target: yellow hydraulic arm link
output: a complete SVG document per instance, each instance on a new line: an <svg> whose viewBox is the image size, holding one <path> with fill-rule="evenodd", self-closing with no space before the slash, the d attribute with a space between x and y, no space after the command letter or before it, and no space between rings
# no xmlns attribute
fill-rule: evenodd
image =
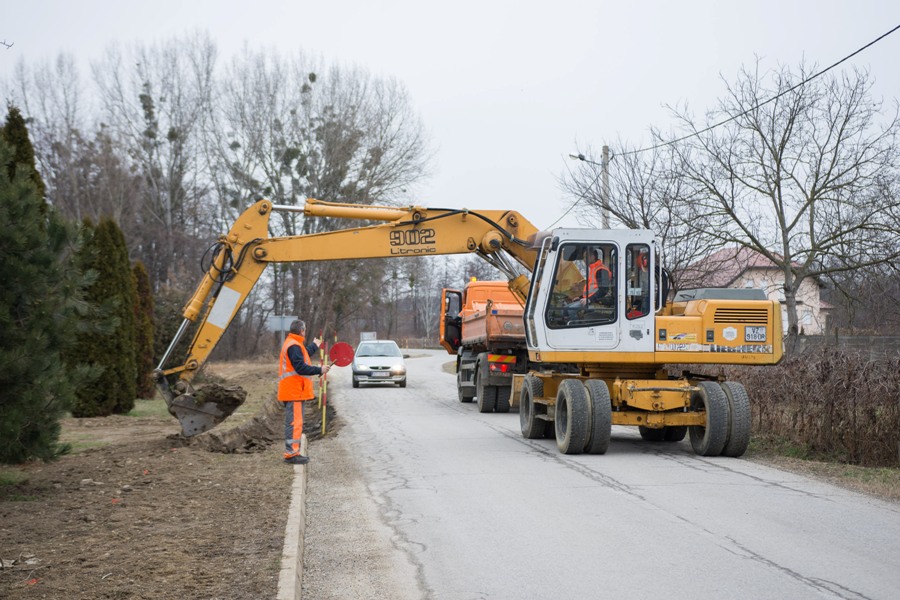
<svg viewBox="0 0 900 600"><path fill-rule="evenodd" d="M260 200L243 212L227 234L220 237L212 264L183 310L184 321L155 372L157 384L172 413L181 421L185 435L193 435L210 428L228 416L232 410L208 402L198 406L189 382L205 362L269 263L284 262L424 256L475 253L490 261L504 262L504 252L530 271L538 253L532 243L537 229L517 212L497 210L473 211L462 209L443 209L347 204L308 199L303 207L274 205L270 200ZM268 237L269 219L275 211L302 212L306 216L382 221L381 224L298 236ZM199 325L183 364L165 369L171 353L190 323L199 320ZM510 288L524 305L530 283L526 276L510 273ZM176 380L170 388L170 378Z"/></svg>

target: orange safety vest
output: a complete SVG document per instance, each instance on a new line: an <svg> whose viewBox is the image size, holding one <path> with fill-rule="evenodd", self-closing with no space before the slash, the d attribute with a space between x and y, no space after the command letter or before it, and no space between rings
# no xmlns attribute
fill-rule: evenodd
<svg viewBox="0 0 900 600"><path fill-rule="evenodd" d="M310 400L315 397L312 380L308 377L299 375L295 370L288 356L288 349L293 346L300 346L306 364L311 364L310 358L306 349L304 337L294 334L288 334L280 352L279 365L279 375L277 393L278 401L297 401Z"/></svg>
<svg viewBox="0 0 900 600"><path fill-rule="evenodd" d="M588 279L586 283L585 297L590 297L598 291L599 291L599 273L604 270L609 277L609 281L612 281L611 271L599 260L597 260L589 266Z"/></svg>

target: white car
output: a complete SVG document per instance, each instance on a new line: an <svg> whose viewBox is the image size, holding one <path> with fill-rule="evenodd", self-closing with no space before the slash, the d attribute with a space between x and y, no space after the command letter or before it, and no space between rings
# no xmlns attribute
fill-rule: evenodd
<svg viewBox="0 0 900 600"><path fill-rule="evenodd" d="M352 366L352 386L357 389L361 383L387 383L396 384L400 387L406 387L406 369L404 361L404 356L395 341L390 340L372 340L361 342L356 350Z"/></svg>

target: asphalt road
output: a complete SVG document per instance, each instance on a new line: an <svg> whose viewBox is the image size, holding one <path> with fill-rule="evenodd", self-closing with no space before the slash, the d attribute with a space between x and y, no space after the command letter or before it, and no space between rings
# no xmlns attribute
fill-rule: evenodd
<svg viewBox="0 0 900 600"><path fill-rule="evenodd" d="M615 427L607 455L560 455L553 440L526 440L520 436L518 414L479 414L476 405L457 401L454 377L441 371L449 355L416 351L408 363L408 388L350 387L349 368L331 371L329 389L345 424L338 434L311 447L303 598L426 598L439 600L616 598L889 599L900 598L900 507L746 460L694 456L688 442L651 444L641 440L636 429Z"/></svg>

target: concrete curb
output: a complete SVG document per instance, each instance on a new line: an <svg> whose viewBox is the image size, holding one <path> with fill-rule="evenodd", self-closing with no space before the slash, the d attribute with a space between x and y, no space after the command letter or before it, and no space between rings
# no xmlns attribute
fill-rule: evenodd
<svg viewBox="0 0 900 600"><path fill-rule="evenodd" d="M305 498L307 483L307 465L293 465L294 479L291 491L291 499L285 532L278 586L277 600L300 600L302 595L301 589L304 546L304 537L306 518L306 503ZM301 437L301 453L308 456L307 447L307 438L305 434Z"/></svg>

